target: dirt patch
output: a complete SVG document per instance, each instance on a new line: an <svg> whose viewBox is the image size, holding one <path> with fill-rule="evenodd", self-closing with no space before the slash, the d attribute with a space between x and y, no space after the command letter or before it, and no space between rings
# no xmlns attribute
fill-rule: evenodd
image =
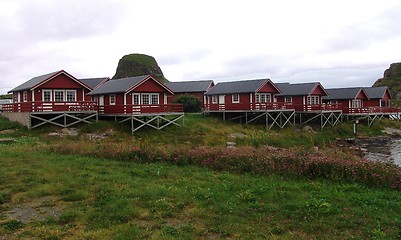
<svg viewBox="0 0 401 240"><path fill-rule="evenodd" d="M57 219L62 212L62 211L66 206L66 204L61 204L57 198L49 196L45 196L47 197L42 197L38 199L32 199L32 201L18 204L17 206L11 206L10 210L6 211L5 214L6 219L11 220L17 220L23 223L29 223L33 221L43 221L49 218L53 218Z"/></svg>

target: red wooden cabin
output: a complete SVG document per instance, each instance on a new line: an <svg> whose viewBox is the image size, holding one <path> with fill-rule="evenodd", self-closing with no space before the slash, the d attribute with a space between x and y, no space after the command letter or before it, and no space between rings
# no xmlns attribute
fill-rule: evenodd
<svg viewBox="0 0 401 240"><path fill-rule="evenodd" d="M68 73L63 70L35 77L11 90L8 92L13 94L13 104L10 104L3 106L3 111L8 112L55 112L78 111L91 111L96 110L96 106L86 94L92 90L91 88Z"/></svg>
<svg viewBox="0 0 401 240"><path fill-rule="evenodd" d="M199 98L203 107L206 100L205 93L209 90L214 86L214 82L211 80L202 80L200 81L194 81L172 82L167 82L166 85L169 88L174 92L174 97L173 99L168 99L169 103L174 100L175 97L185 94L189 94Z"/></svg>
<svg viewBox="0 0 401 240"><path fill-rule="evenodd" d="M174 95L173 91L153 77L149 75L142 76L109 80L88 94L89 96L93 96L99 107L99 114L112 115L146 114L153 113L178 112L183 112L183 108L181 104L168 104L168 98Z"/></svg>
<svg viewBox="0 0 401 240"><path fill-rule="evenodd" d="M312 83L299 83L295 84L285 83L277 83L276 86L280 89L281 93L276 95L276 102L282 103L293 106L297 112L319 111L324 110L337 110L339 106L335 105L330 105L330 106L322 104L322 97L329 95L319 82L314 82Z"/></svg>
<svg viewBox="0 0 401 240"><path fill-rule="evenodd" d="M250 80L230 82L224 82L218 83L205 94L206 98L205 111L213 112L217 111L263 111L283 108L284 106L274 102L273 96L281 92L270 79L260 79L258 80Z"/></svg>
<svg viewBox="0 0 401 240"><path fill-rule="evenodd" d="M365 101L365 106L367 107L371 107L390 108L391 106L391 101L392 97L388 87L386 86L382 86L384 87L366 87L365 90L369 98L369 100Z"/></svg>
<svg viewBox="0 0 401 240"><path fill-rule="evenodd" d="M325 89L329 95L323 98L323 102L327 104L340 104L344 114L364 114L369 113L369 108L365 106L365 103L370 100L366 91L361 87L353 87L349 88L341 88Z"/></svg>

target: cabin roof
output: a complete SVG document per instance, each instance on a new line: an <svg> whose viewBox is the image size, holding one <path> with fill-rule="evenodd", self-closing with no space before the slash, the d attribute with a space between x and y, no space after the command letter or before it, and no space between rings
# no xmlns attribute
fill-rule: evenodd
<svg viewBox="0 0 401 240"><path fill-rule="evenodd" d="M177 93L192 92L205 92L209 90L209 88L213 86L214 84L213 80L202 80L198 81L193 81L173 82L169 82L165 83L166 86L170 88L173 92Z"/></svg>
<svg viewBox="0 0 401 240"><path fill-rule="evenodd" d="M106 82L100 86L89 93L89 95L103 94L114 93L120 93L125 92L142 81L149 77L151 75L144 75L142 76L130 77L118 79L113 79L109 81Z"/></svg>
<svg viewBox="0 0 401 240"><path fill-rule="evenodd" d="M364 92L366 96L368 96L365 91L364 88L360 87L351 87L349 88L338 88L326 89L329 95L324 97L323 96L323 100L330 100L349 99L355 99L361 90L362 91Z"/></svg>
<svg viewBox="0 0 401 240"><path fill-rule="evenodd" d="M113 93L121 93L128 92L133 89L134 89L143 82L149 79L153 79L156 82L161 86L172 94L173 94L172 90L171 90L166 86L150 75L145 75L141 76L131 77L110 80L106 82L100 86L89 93L88 95L108 94Z"/></svg>
<svg viewBox="0 0 401 240"><path fill-rule="evenodd" d="M276 86L280 89L282 93L278 95L285 96L304 96L309 95L313 92L315 88L319 86L325 91L325 90L321 85L319 82L313 82L309 83L297 83L293 84L289 83L276 83Z"/></svg>
<svg viewBox="0 0 401 240"><path fill-rule="evenodd" d="M225 94L246 93L251 93L255 92L265 84L268 82L272 83L273 86L275 86L271 81L270 79L259 79L255 80L246 80L240 81L226 82L222 82L218 83L207 92L206 95L214 95ZM277 88L278 92L280 92L279 88L278 90Z"/></svg>
<svg viewBox="0 0 401 240"><path fill-rule="evenodd" d="M58 71L42 75L35 77L29 80L9 91L9 93L14 92L22 91L26 90L30 90L39 86L57 76L61 74L64 74L69 77L73 80L77 82L84 87L90 89L90 87L85 84L63 70L59 70L61 71Z"/></svg>
<svg viewBox="0 0 401 240"><path fill-rule="evenodd" d="M100 85L100 84L109 80L111 78L107 77L104 77L100 78L93 78L77 79L82 82L92 89L94 89Z"/></svg>
<svg viewBox="0 0 401 240"><path fill-rule="evenodd" d="M12 89L8 92L15 92L19 91L28 90L45 80L63 71L61 70L59 71L58 71L42 75L35 77L14 88L15 89Z"/></svg>
<svg viewBox="0 0 401 240"><path fill-rule="evenodd" d="M366 87L365 90L367 94L370 99L382 99L385 95L386 91L388 91L388 87L387 86L383 86L381 87ZM390 97L391 99L391 95L390 93Z"/></svg>

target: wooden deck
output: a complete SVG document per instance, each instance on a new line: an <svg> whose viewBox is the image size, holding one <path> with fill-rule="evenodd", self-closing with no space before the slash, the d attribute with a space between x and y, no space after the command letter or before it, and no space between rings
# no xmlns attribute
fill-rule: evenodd
<svg viewBox="0 0 401 240"><path fill-rule="evenodd" d="M97 111L97 103L90 101L85 101L63 102L50 102L35 101L31 102L23 102L17 103L3 104L2 108L3 112L61 112L84 112L88 111L90 112Z"/></svg>

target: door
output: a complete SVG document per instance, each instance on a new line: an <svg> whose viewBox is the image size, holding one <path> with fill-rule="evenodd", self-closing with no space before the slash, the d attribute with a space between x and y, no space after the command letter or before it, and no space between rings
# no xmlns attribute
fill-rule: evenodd
<svg viewBox="0 0 401 240"><path fill-rule="evenodd" d="M219 95L219 110L225 110L225 95Z"/></svg>
<svg viewBox="0 0 401 240"><path fill-rule="evenodd" d="M104 113L104 95L100 95L98 99L99 111L99 113Z"/></svg>

